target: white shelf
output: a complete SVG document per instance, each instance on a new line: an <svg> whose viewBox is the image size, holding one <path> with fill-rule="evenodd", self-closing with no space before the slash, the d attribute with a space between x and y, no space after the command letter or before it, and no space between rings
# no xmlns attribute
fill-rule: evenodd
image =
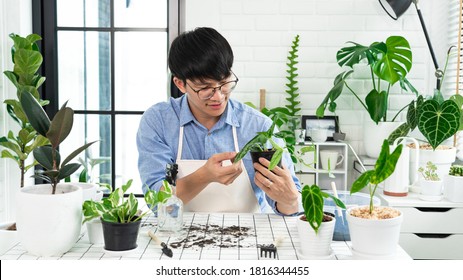
<svg viewBox="0 0 463 280"><path fill-rule="evenodd" d="M302 186L316 184L323 189L331 189L331 182L334 181L338 190L347 190L347 177L348 155L348 147L346 143L332 142L325 142L319 143L305 142L303 145L299 144L295 147L297 153L304 147L314 145L314 151L306 153L302 157L305 163L312 163L311 167L305 166L301 163L296 164L296 174L301 182ZM320 159L320 151L324 150L328 150L337 151L343 155L344 159L340 165L330 172L319 167L321 166ZM328 177L331 173L335 178Z"/></svg>
<svg viewBox="0 0 463 280"><path fill-rule="evenodd" d="M436 202L424 201L420 199L416 193L408 193L407 197L397 197L387 196L383 194L378 195L381 199L381 204L393 207L401 211L405 217L401 227L401 231L399 243L414 259L463 259L463 224L460 222L463 218L463 203L457 203L451 202L445 199Z"/></svg>

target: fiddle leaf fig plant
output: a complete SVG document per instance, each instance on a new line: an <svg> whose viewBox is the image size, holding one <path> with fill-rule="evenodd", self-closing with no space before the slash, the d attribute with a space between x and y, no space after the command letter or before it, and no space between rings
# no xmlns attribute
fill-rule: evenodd
<svg viewBox="0 0 463 280"><path fill-rule="evenodd" d="M369 114L371 119L376 123L380 121L387 121L387 114L389 102L389 93L392 86L398 82L405 91L409 90L417 94L416 89L407 81L406 76L412 68L412 54L410 46L407 40L400 36L390 36L383 42L375 42L368 46L366 46L353 42L347 42L352 45L340 49L337 53L337 61L340 67L346 66L352 69L342 72L336 76L333 87L319 106L316 111L317 116L323 117L324 113L327 108L334 113L337 106L336 101L342 93L345 86L354 96L362 106ZM370 67L371 83L371 89L366 96L364 100L362 100L359 93L355 91L349 86L347 78L357 69L353 67L364 62ZM387 84L386 90L381 88L383 83Z"/></svg>
<svg viewBox="0 0 463 280"><path fill-rule="evenodd" d="M163 182L164 189L158 192L154 190L150 190L145 193L144 199L149 208L149 209L143 212L139 212L138 201L132 192L127 198L123 197L131 185L133 180L129 180L127 183L118 188L117 188L106 197L99 201L88 200L84 202L82 207L84 218L83 223L84 223L93 219L101 217L105 222L120 223L128 223L138 221L154 209L157 204L164 201L171 196L172 192L170 185L165 179Z"/></svg>
<svg viewBox="0 0 463 280"><path fill-rule="evenodd" d="M22 37L13 33L8 36L13 40L14 44L11 49L12 59L14 64L13 71L3 71L4 75L10 80L17 90L17 99L8 99L4 101L8 114L19 126L19 131L17 132L10 130L6 136L0 137L0 146L5 148L1 150L1 158L9 158L16 162L20 170L20 188L24 187L24 177L26 172L39 163L34 160L29 164L25 163L35 148L48 144L48 140L36 132L29 122L26 116L19 100L22 94L26 91L32 93L33 97L43 106L50 102L40 99L38 89L46 79L37 73L42 63L43 59L36 42L42 39L38 34L31 34L26 37Z"/></svg>
<svg viewBox="0 0 463 280"><path fill-rule="evenodd" d="M34 148L33 153L34 157L43 168L43 170L37 170L34 178L40 178L52 184L52 194L55 194L57 184L61 180L71 175L80 167L80 163L70 163L71 160L95 142L88 143L77 149L68 156L62 160L58 148L59 144L66 139L72 129L74 112L71 108L66 107L67 101L55 115L51 122L40 104L29 92L24 92L20 98L21 105L31 125L39 134L48 139L51 145Z"/></svg>
<svg viewBox="0 0 463 280"><path fill-rule="evenodd" d="M356 180L353 183L350 193L351 194L358 192L368 186L368 190L370 198L369 209L370 214L372 213L374 208L373 199L377 188L379 184L388 178L394 171L398 160L400 156L402 151L403 145L398 145L391 154L390 149L389 143L387 139L385 139L382 145L381 151L377 160L374 166L374 169L366 171Z"/></svg>
<svg viewBox="0 0 463 280"><path fill-rule="evenodd" d="M323 191L316 185L308 186L310 185L305 185L302 189L301 195L302 197L302 204L304 211L305 216L307 221L315 232L318 233L318 230L322 223L324 215L323 206L324 208L324 198L331 198L339 208L346 209L346 207L342 201L333 195Z"/></svg>

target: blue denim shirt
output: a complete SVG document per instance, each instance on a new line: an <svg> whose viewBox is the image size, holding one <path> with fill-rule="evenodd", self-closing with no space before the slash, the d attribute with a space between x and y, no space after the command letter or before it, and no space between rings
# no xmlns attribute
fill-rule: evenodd
<svg viewBox="0 0 463 280"><path fill-rule="evenodd" d="M179 127L184 125L184 137L182 159L207 160L214 154L233 151L235 150L233 141L232 126L236 126L239 149L241 149L257 132L266 131L272 123L270 119L256 110L235 100L229 99L227 107L220 119L210 131L197 121L190 111L186 95L176 99L172 98L167 102L158 103L149 108L142 116L137 135L137 145L139 154L138 167L143 184L143 191L147 192L147 188L159 190L165 177L165 168L167 163L176 162L179 139ZM255 173L249 152L242 160L249 177L260 208L264 213L268 203L277 214L275 202L266 195L254 182ZM291 171L292 176L298 190L300 190L300 183L294 172L294 167L289 154L285 153L283 157L283 162ZM282 144L281 139L276 139L277 143Z"/></svg>

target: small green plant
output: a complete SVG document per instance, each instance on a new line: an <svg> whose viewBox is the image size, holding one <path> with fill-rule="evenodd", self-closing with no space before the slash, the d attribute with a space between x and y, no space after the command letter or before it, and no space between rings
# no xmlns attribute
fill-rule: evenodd
<svg viewBox="0 0 463 280"><path fill-rule="evenodd" d="M439 181L440 179L436 171L437 171L437 168L435 164L434 164L430 161L428 161L425 168L421 167L418 170L418 172L420 172L426 181Z"/></svg>
<svg viewBox="0 0 463 280"><path fill-rule="evenodd" d="M451 166L449 171L449 175L454 176L456 176L463 177L463 165L455 165Z"/></svg>
<svg viewBox="0 0 463 280"><path fill-rule="evenodd" d="M248 152L255 151L259 152L273 150L275 151L270 161L269 170L271 170L277 166L283 156L284 148L278 145L273 139L273 137L285 139L285 134L281 132L274 133L276 125L274 121L267 131L259 132L258 131L257 135L248 142L242 148L235 157L234 162L237 162L243 158ZM272 148L268 148L267 144L271 144Z"/></svg>
<svg viewBox="0 0 463 280"><path fill-rule="evenodd" d="M305 185L302 189L302 194L301 192L302 199L302 203L304 211L305 216L307 221L315 232L318 233L318 230L322 223L324 215L323 209L324 205L324 198L331 198L339 208L346 209L346 207L343 202L334 196L328 193L323 191L316 185L308 186L310 185Z"/></svg>
<svg viewBox="0 0 463 280"><path fill-rule="evenodd" d="M160 191L150 190L145 193L144 199L149 208L145 212L140 212L138 208L138 201L132 192L126 199L124 195L130 187L133 180L130 180L121 187L117 188L106 197L99 201L88 200L84 202L82 207L84 218L83 223L84 223L93 219L101 217L105 222L120 223L128 223L137 221L152 211L157 204L164 201L171 196L172 190L168 182L164 180L163 184L164 188L164 191Z"/></svg>
<svg viewBox="0 0 463 280"><path fill-rule="evenodd" d="M33 128L50 142L50 146L43 146L35 148L33 152L34 157L43 168L43 170L37 170L34 177L44 180L52 184L52 194L55 194L57 185L59 181L71 175L80 167L80 163L70 163L71 160L95 142L88 143L77 149L61 161L61 156L58 150L59 144L66 139L71 131L73 124L74 111L70 108L66 107L67 101L55 115L51 122L40 104L30 92L24 92L21 96L20 101L28 120Z"/></svg>
<svg viewBox="0 0 463 280"><path fill-rule="evenodd" d="M360 191L368 185L369 194L370 198L369 209L370 214L372 214L374 208L373 199L377 188L379 184L388 178L394 171L398 160L400 156L402 151L403 145L398 145L392 153L390 153L389 144L388 140L386 138L382 145L381 151L377 160L375 164L374 169L366 171L353 183L350 193L351 194L355 193Z"/></svg>

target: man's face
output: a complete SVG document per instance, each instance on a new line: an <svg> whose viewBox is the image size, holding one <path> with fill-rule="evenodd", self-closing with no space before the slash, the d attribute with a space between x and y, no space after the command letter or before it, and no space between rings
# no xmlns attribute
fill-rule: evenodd
<svg viewBox="0 0 463 280"><path fill-rule="evenodd" d="M187 79L184 85L185 92L189 94L188 98L191 111L198 120L212 118L216 119L222 115L226 108L230 94L235 87L237 82L237 77L233 74L222 81L208 80L201 81L197 80L191 80Z"/></svg>

